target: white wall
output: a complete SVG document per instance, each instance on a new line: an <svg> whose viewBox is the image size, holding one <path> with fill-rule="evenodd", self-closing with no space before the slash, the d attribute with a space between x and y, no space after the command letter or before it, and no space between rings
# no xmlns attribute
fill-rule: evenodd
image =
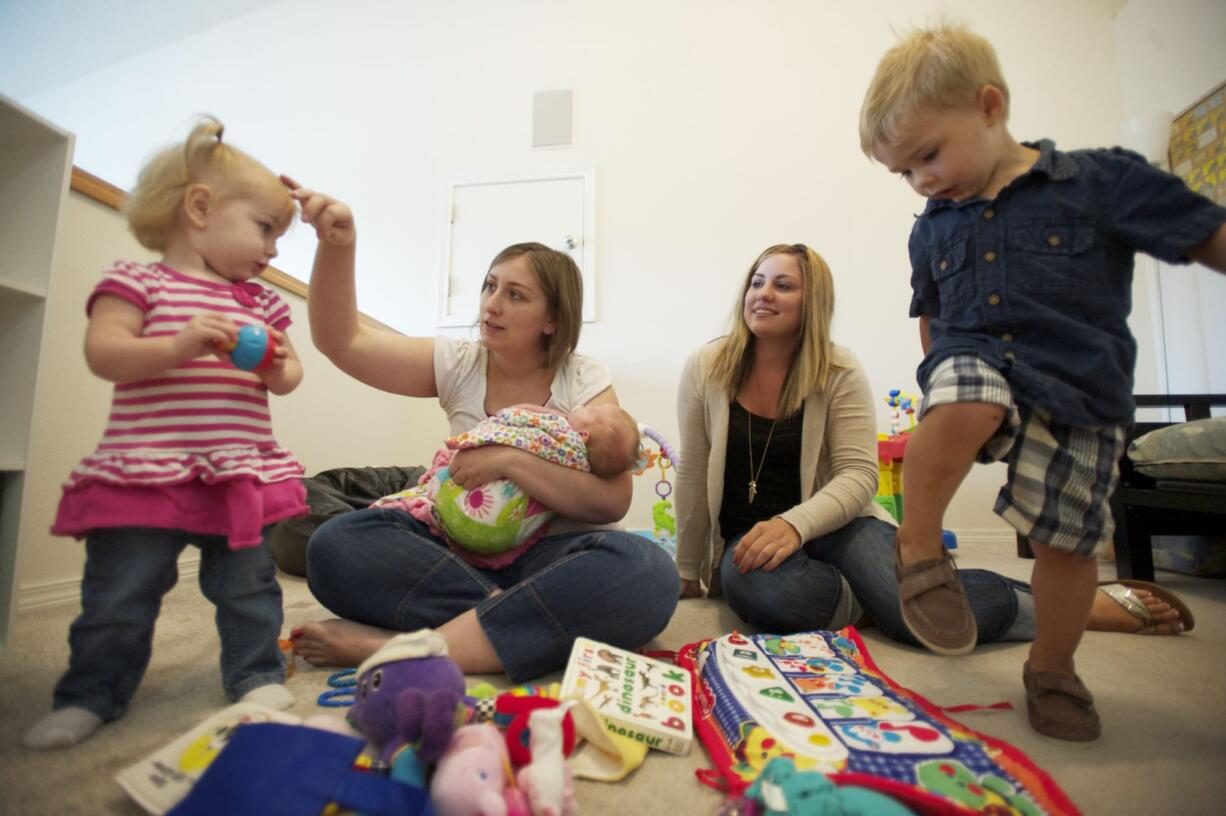
<svg viewBox="0 0 1226 816"><path fill-rule="evenodd" d="M1163 111L1177 116L1226 79L1226 4L1218 0L1131 0L1120 12L1112 26L1119 63L1124 117L1141 116ZM1226 301L1226 278L1204 267L1175 267L1139 256L1132 327L1140 345L1136 391L1154 393L1223 393L1226 389L1226 321L1222 321L1222 308Z"/></svg>
<svg viewBox="0 0 1226 816"><path fill-rule="evenodd" d="M1065 148L1116 142L1123 108L1111 23L1120 0L1065 0L838 3L791 0L757 3L721 0L570 2L555 0L420 2L299 0L271 6L21 101L78 134L77 164L121 186L130 186L146 153L181 134L190 114L210 110L225 119L228 137L270 164L352 203L360 221L359 298L364 311L409 333L432 333L445 182L595 166L598 173L598 321L585 327L580 349L608 363L624 404L641 419L676 439L674 387L685 354L721 332L739 280L757 252L770 243L804 241L818 248L833 266L838 290L837 340L857 350L879 395L896 386L915 393L914 370L920 356L915 323L906 318L909 294L906 238L922 200L859 153L856 133L861 96L880 54L896 40L893 31L951 14L994 41L1013 90L1012 128L1020 138L1053 137ZM532 92L573 87L576 100L576 147L535 152L528 149ZM963 532L1005 530L990 510L1004 468L977 468L952 506L947 525ZM305 278L311 249L306 229L277 265ZM631 526L646 526L654 494L646 477L638 482Z"/></svg>
<svg viewBox="0 0 1226 816"><path fill-rule="evenodd" d="M85 302L103 270L117 258L146 259L151 256L132 239L120 214L74 193L66 205L47 304L48 339L40 359L35 413L31 431L31 451L25 489L30 501L22 518L20 604L24 606L61 600L76 595L84 563L84 547L72 539L53 537L49 533L63 482L79 459L94 449L103 431L110 404L111 386L88 372L82 351L85 324ZM283 291L296 321L287 332L303 360L306 373L302 385L288 396L270 398L277 441L295 453L310 474L339 465L393 465L425 461L435 447L429 443L446 433L446 423L430 403L399 398L372 391L336 370L310 343L305 301ZM185 552L184 564L197 560L198 551L193 548Z"/></svg>

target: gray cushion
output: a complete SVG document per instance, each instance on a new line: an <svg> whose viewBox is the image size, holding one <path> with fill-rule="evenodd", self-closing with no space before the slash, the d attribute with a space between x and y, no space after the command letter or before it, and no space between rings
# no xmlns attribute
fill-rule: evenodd
<svg viewBox="0 0 1226 816"><path fill-rule="evenodd" d="M278 521L270 533L270 547L273 558L278 567L291 575L307 576L306 548L310 535L324 522L337 515L366 507L383 496L397 492L415 484L425 469L420 466L406 467L355 467L331 469L302 480L307 494L306 500L310 510L309 516Z"/></svg>
<svg viewBox="0 0 1226 816"><path fill-rule="evenodd" d="M1176 424L1153 431L1138 438L1129 445L1128 455L1139 472L1156 479L1211 481L1226 481L1226 416Z"/></svg>

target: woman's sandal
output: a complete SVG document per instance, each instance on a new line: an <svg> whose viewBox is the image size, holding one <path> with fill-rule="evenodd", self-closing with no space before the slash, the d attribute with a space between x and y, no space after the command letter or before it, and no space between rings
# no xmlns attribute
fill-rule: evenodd
<svg viewBox="0 0 1226 816"><path fill-rule="evenodd" d="M1099 583L1098 588L1119 604L1134 617L1142 622L1142 627L1132 633L1147 635L1158 634L1158 627L1162 622L1156 621L1146 605L1132 590L1142 590L1148 592L1174 609L1179 613L1179 621L1183 627L1182 632L1191 631L1195 624L1194 618L1189 608L1177 595L1152 582L1137 580L1117 580Z"/></svg>
<svg viewBox="0 0 1226 816"><path fill-rule="evenodd" d="M1027 662L1023 669L1023 680L1026 692L1027 712L1030 725L1039 734L1056 739L1077 742L1088 742L1096 740L1101 736L1101 721L1093 703L1093 697L1078 676L1054 672L1031 671Z"/></svg>

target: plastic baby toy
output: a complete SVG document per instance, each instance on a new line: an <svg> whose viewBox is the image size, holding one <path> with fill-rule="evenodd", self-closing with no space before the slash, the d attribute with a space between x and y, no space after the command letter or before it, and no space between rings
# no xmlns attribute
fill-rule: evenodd
<svg viewBox="0 0 1226 816"><path fill-rule="evenodd" d="M886 404L891 408L890 417L890 431L892 435L897 435L903 431L903 416L906 415L909 421L909 430L915 427L913 400L912 395L904 393L899 389L891 389L885 399Z"/></svg>
<svg viewBox="0 0 1226 816"><path fill-rule="evenodd" d="M244 325L239 328L237 342L233 345L222 349L230 353L230 361L237 368L248 371L259 371L268 366L274 358L277 344L263 327L252 325Z"/></svg>

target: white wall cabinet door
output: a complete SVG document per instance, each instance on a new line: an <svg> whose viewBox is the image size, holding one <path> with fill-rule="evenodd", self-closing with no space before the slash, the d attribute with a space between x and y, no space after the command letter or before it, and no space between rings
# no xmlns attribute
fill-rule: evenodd
<svg viewBox="0 0 1226 816"><path fill-rule="evenodd" d="M581 269L584 291L583 320L595 320L594 172L589 171L548 177L452 184L448 197L445 251L439 283L438 326L465 326L473 324L477 318L480 289L491 260L503 249L512 244L535 241L571 255Z"/></svg>

